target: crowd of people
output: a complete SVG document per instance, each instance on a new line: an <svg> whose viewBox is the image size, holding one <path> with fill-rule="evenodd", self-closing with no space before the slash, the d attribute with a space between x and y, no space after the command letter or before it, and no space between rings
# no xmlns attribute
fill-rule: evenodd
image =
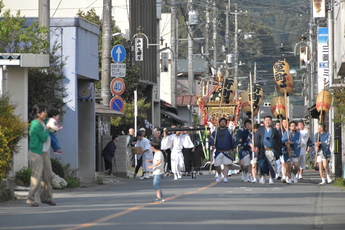
<svg viewBox="0 0 345 230"><path fill-rule="evenodd" d="M202 159L204 155L199 134L193 131L176 131L172 132L167 130L166 128L161 131L157 130L154 130L152 136L146 138L146 129L141 127L134 137L134 129L130 128L127 140L127 158L130 167L135 167L133 177L136 178L141 167L142 169L142 175L138 178L142 180L150 178L150 174L152 174L152 170L150 170L150 163L146 160L152 160L154 156L154 152L149 145L154 142L160 142L160 150L162 151L164 158L163 164L164 174L167 176L173 176L174 180L178 180L182 178L182 176L189 176L193 173L198 172L201 176L202 172L200 170ZM132 147L141 147L141 151L134 154L132 152ZM176 126L171 127L176 129Z"/></svg>
<svg viewBox="0 0 345 230"><path fill-rule="evenodd" d="M314 138L310 138L302 120L297 122L284 119L276 121L273 126L272 116L266 116L262 124L255 124L254 126L250 120L245 120L242 128L239 129L232 133L226 128L227 120L222 117L219 121L219 127L212 133L211 144L215 150L214 163L218 173L216 181L228 182L227 173L228 165L231 165L234 160L234 156L237 150L242 176L242 180L248 182L265 184L268 176L268 183L273 185L275 179L287 184L298 183L298 180L303 179L303 172L306 167L306 153L310 152L311 155L315 155L315 162L318 166L321 179L320 185L333 182L330 176L329 163L331 155L330 146L331 139L330 135L326 130L326 126L323 122L318 125L318 131L314 136ZM219 164L225 165L219 168ZM325 179L324 172L327 174ZM224 169L221 172L220 168Z"/></svg>
<svg viewBox="0 0 345 230"><path fill-rule="evenodd" d="M209 140L210 149L213 153L212 162L216 172L216 182L228 183L228 178L232 173L229 167L235 163L239 163L243 182L274 184L276 180L287 184L296 183L303 178L303 173L306 167L306 158L307 152L316 156L315 160L318 167L321 179L320 184L331 183L329 164L331 155L330 148L330 135L327 131L324 123L319 123L318 130L314 137L309 137L309 132L305 129L303 121L289 121L285 119L277 120L274 124L271 116L266 116L261 124L254 124L248 119L244 121L243 126L236 129L230 129L226 118L221 118L217 127L211 134ZM173 176L173 180L178 180L185 176L197 171L202 174L200 170L204 154L203 147L206 143L201 143L200 137L196 131L180 131L181 129L172 132L165 128L161 131L155 130L150 138L145 137L146 129L142 127L134 138L134 131L130 128L127 143L130 166L135 167L134 178L135 178L141 166L143 174L140 179L148 179L152 173L150 164L153 158L153 152L149 144L154 141L160 143L160 149L163 155L162 165L164 174ZM135 160L131 160L133 156L130 148L134 146L141 147L143 151L134 156Z"/></svg>

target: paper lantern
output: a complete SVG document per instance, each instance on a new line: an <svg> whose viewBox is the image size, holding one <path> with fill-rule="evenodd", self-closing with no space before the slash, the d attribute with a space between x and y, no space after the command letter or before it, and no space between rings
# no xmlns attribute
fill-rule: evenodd
<svg viewBox="0 0 345 230"><path fill-rule="evenodd" d="M285 99L282 97L274 97L271 101L270 109L271 109L272 114L275 118L279 118L279 119L283 118L286 114Z"/></svg>
<svg viewBox="0 0 345 230"><path fill-rule="evenodd" d="M332 96L330 92L326 90L322 90L317 96L316 104L316 108L318 112L328 112L331 106L332 100Z"/></svg>

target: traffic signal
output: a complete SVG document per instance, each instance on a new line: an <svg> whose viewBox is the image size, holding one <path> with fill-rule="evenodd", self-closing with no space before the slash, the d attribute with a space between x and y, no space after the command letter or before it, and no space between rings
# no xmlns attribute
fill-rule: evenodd
<svg viewBox="0 0 345 230"><path fill-rule="evenodd" d="M135 55L135 61L143 61L143 38L135 38L135 51L134 49Z"/></svg>

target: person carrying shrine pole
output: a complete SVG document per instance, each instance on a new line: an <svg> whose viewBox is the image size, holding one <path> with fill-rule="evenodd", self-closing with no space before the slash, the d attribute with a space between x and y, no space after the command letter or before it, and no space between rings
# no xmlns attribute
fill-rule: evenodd
<svg viewBox="0 0 345 230"><path fill-rule="evenodd" d="M331 156L330 145L331 147L331 134L326 131L326 126L323 122L324 116L329 110L331 105L332 99L331 93L325 89L326 84L326 80L324 80L324 89L318 94L317 98L316 109L320 114L319 118L318 131L314 136L315 153L314 164L315 167L317 163L319 167L319 172L321 179L320 185L326 184L326 181L324 177L324 169L327 177L327 183L333 182L330 176L329 163Z"/></svg>

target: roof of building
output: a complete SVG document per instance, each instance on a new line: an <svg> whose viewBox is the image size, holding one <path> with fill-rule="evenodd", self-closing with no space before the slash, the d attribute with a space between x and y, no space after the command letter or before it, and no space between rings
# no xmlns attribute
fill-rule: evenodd
<svg viewBox="0 0 345 230"><path fill-rule="evenodd" d="M196 106L197 104L197 97L194 95L180 95L178 96L177 97L177 106L182 106L191 105Z"/></svg>
<svg viewBox="0 0 345 230"><path fill-rule="evenodd" d="M124 113L116 111L105 106L97 103L95 103L95 105L96 115L103 116L124 116Z"/></svg>

